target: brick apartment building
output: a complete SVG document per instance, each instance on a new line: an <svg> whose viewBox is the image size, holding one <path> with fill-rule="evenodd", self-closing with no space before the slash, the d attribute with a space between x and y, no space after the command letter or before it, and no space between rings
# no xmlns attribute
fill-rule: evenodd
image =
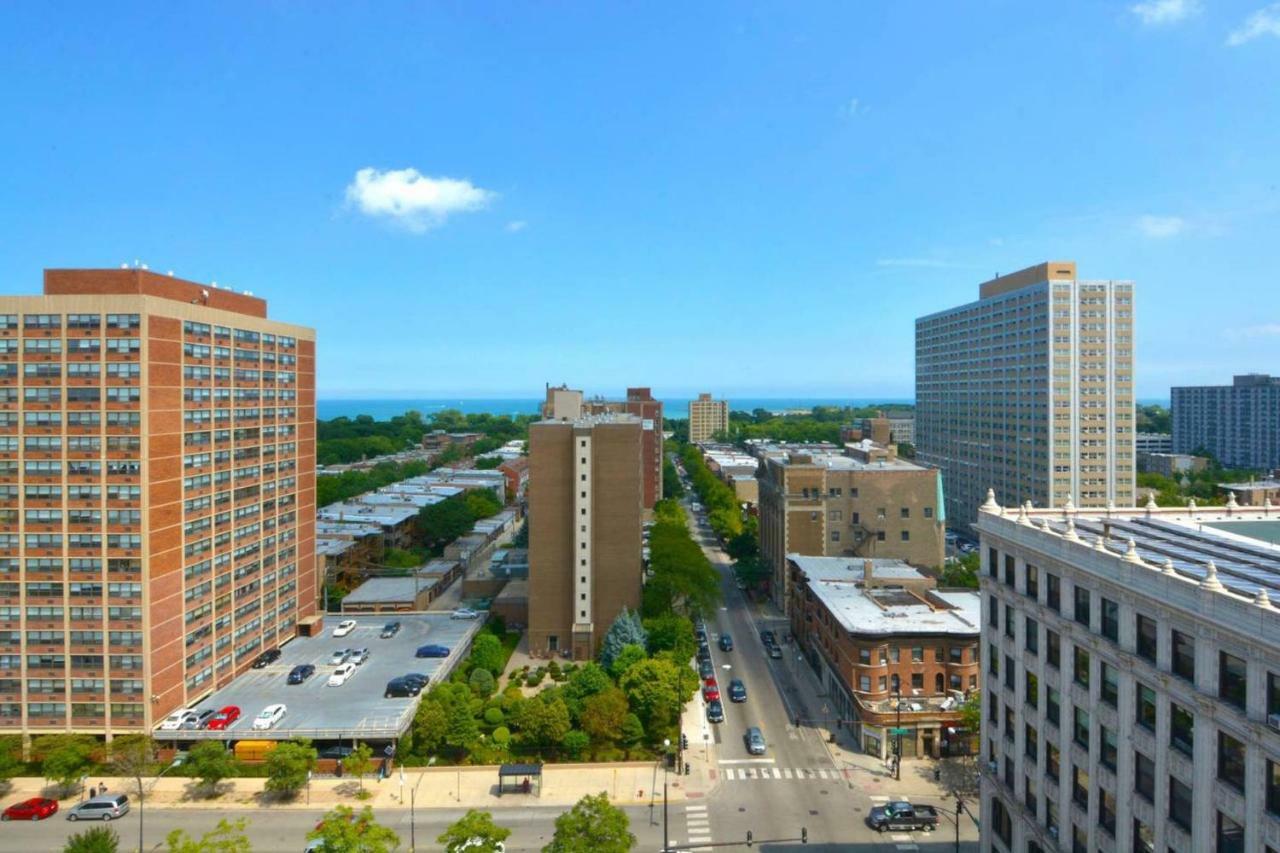
<svg viewBox="0 0 1280 853"><path fill-rule="evenodd" d="M643 486L641 451L644 430L640 418L623 414L608 414L571 420L547 420L529 426L529 650L539 656L565 655L580 660L594 658L605 633L621 610L639 608L642 586L642 538Z"/></svg>
<svg viewBox="0 0 1280 853"><path fill-rule="evenodd" d="M980 662L981 604L975 590L937 591L935 580L898 560L790 556L790 630L827 689L835 715L849 723L864 751L883 758L893 754L896 738L888 730L899 725L908 731L901 739L901 754L906 757L963 754L975 734L958 730L959 708L964 696L979 686Z"/></svg>
<svg viewBox="0 0 1280 853"><path fill-rule="evenodd" d="M791 554L899 559L917 567L936 568L943 564L945 535L941 483L938 471L898 458L894 447L885 448L869 442L847 446L845 452L765 453L759 475L761 556L771 571L770 592L780 609L789 605L787 557Z"/></svg>
<svg viewBox="0 0 1280 853"><path fill-rule="evenodd" d="M103 735L148 729L162 717L227 683L262 651L293 637L298 621L316 611L314 542L315 332L267 319L267 304L259 298L136 269L45 271L43 296L0 296L0 627L7 645L0 657L0 729L25 736L64 730Z"/></svg>

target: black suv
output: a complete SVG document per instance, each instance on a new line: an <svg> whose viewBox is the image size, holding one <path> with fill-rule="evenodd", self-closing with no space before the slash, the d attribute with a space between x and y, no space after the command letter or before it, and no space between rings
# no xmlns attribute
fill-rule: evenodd
<svg viewBox="0 0 1280 853"><path fill-rule="evenodd" d="M411 680L404 677L398 677L388 682L384 692L384 698L395 698L412 697L416 696L421 692L422 684L415 680Z"/></svg>
<svg viewBox="0 0 1280 853"><path fill-rule="evenodd" d="M310 664L302 664L294 667L290 672L287 678L287 683L291 685L301 684L314 674L315 670L315 666Z"/></svg>
<svg viewBox="0 0 1280 853"><path fill-rule="evenodd" d="M255 669L261 669L266 667L281 657L281 651L277 648L272 648L261 653L250 666Z"/></svg>
<svg viewBox="0 0 1280 853"><path fill-rule="evenodd" d="M732 651L734 647L732 638L730 634L726 633L720 635L718 643L721 650L727 652Z"/></svg>
<svg viewBox="0 0 1280 853"><path fill-rule="evenodd" d="M766 629L760 632L761 639L765 646L768 646L776 644L776 638L774 632Z"/></svg>
<svg viewBox="0 0 1280 853"><path fill-rule="evenodd" d="M735 678L730 681L728 691L730 701L736 703L747 701L747 692L744 683L739 679Z"/></svg>

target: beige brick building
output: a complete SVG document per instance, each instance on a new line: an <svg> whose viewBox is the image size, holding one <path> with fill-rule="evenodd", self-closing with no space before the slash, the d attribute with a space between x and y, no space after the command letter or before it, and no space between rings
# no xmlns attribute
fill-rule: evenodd
<svg viewBox="0 0 1280 853"><path fill-rule="evenodd" d="M919 460L943 469L949 521L954 525L971 525L989 487L1003 504L1030 501L1037 506L1063 506L1069 498L1078 506L1128 505L1134 502L1134 285L1128 281L1078 281L1075 262L1052 261L982 283L978 301L919 318L916 322L916 447Z"/></svg>
<svg viewBox="0 0 1280 853"><path fill-rule="evenodd" d="M696 400L689 401L689 441L694 444L711 440L717 433L729 431L729 405L727 401L713 399L710 393L701 393Z"/></svg>
<svg viewBox="0 0 1280 853"><path fill-rule="evenodd" d="M110 735L147 730L176 708L188 706L247 669L257 654L294 636L299 620L316 612L314 469L314 331L269 320L263 299L140 270L115 270L47 270L43 296L0 296L0 628L9 639L0 660L0 731L35 735L58 730Z"/></svg>
<svg viewBox="0 0 1280 853"><path fill-rule="evenodd" d="M567 421L542 421L531 425L529 436L529 647L532 655L567 655L579 660L594 658L605 633L623 608L639 609L642 588L643 438L642 419L630 415L612 414Z"/></svg>
<svg viewBox="0 0 1280 853"><path fill-rule="evenodd" d="M813 556L891 558L929 569L941 567L944 557L944 520L939 472L898 458L895 450L865 442L847 447L845 453L795 453L765 456L759 476L759 496L761 555L771 573L771 597L784 610L790 603L787 557L791 554Z"/></svg>

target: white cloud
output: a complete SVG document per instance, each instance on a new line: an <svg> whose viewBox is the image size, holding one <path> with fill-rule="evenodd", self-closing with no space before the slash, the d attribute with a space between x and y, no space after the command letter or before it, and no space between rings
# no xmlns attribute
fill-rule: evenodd
<svg viewBox="0 0 1280 853"><path fill-rule="evenodd" d="M346 189L346 200L368 216L389 217L413 232L422 232L441 224L452 214L483 209L498 194L478 187L466 180L425 176L413 168L383 171L370 167L359 169Z"/></svg>
<svg viewBox="0 0 1280 853"><path fill-rule="evenodd" d="M1144 0L1130 7L1130 11L1139 18L1144 25L1155 26L1174 24L1199 13L1200 9L1199 0Z"/></svg>
<svg viewBox="0 0 1280 853"><path fill-rule="evenodd" d="M1236 339L1250 339L1259 338L1280 337L1280 322L1272 322L1235 329L1229 329L1226 333L1229 338Z"/></svg>
<svg viewBox="0 0 1280 853"><path fill-rule="evenodd" d="M1245 20L1244 24L1229 34L1226 43L1230 46L1239 46L1260 37L1268 35L1280 37L1280 3L1274 3L1256 11Z"/></svg>
<svg viewBox="0 0 1280 853"><path fill-rule="evenodd" d="M512 233L519 232L527 228L528 223L523 220L516 220L506 223L505 230Z"/></svg>
<svg viewBox="0 0 1280 853"><path fill-rule="evenodd" d="M1183 233L1187 227L1187 223L1183 218L1175 216L1142 215L1136 222L1136 227L1144 236L1155 239L1167 239Z"/></svg>

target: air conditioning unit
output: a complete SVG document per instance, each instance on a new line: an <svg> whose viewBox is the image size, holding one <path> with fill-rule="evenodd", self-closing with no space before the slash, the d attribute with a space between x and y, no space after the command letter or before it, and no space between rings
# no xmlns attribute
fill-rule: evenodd
<svg viewBox="0 0 1280 853"><path fill-rule="evenodd" d="M1272 728L1280 732L1280 714L1273 713L1268 715L1267 724Z"/></svg>

